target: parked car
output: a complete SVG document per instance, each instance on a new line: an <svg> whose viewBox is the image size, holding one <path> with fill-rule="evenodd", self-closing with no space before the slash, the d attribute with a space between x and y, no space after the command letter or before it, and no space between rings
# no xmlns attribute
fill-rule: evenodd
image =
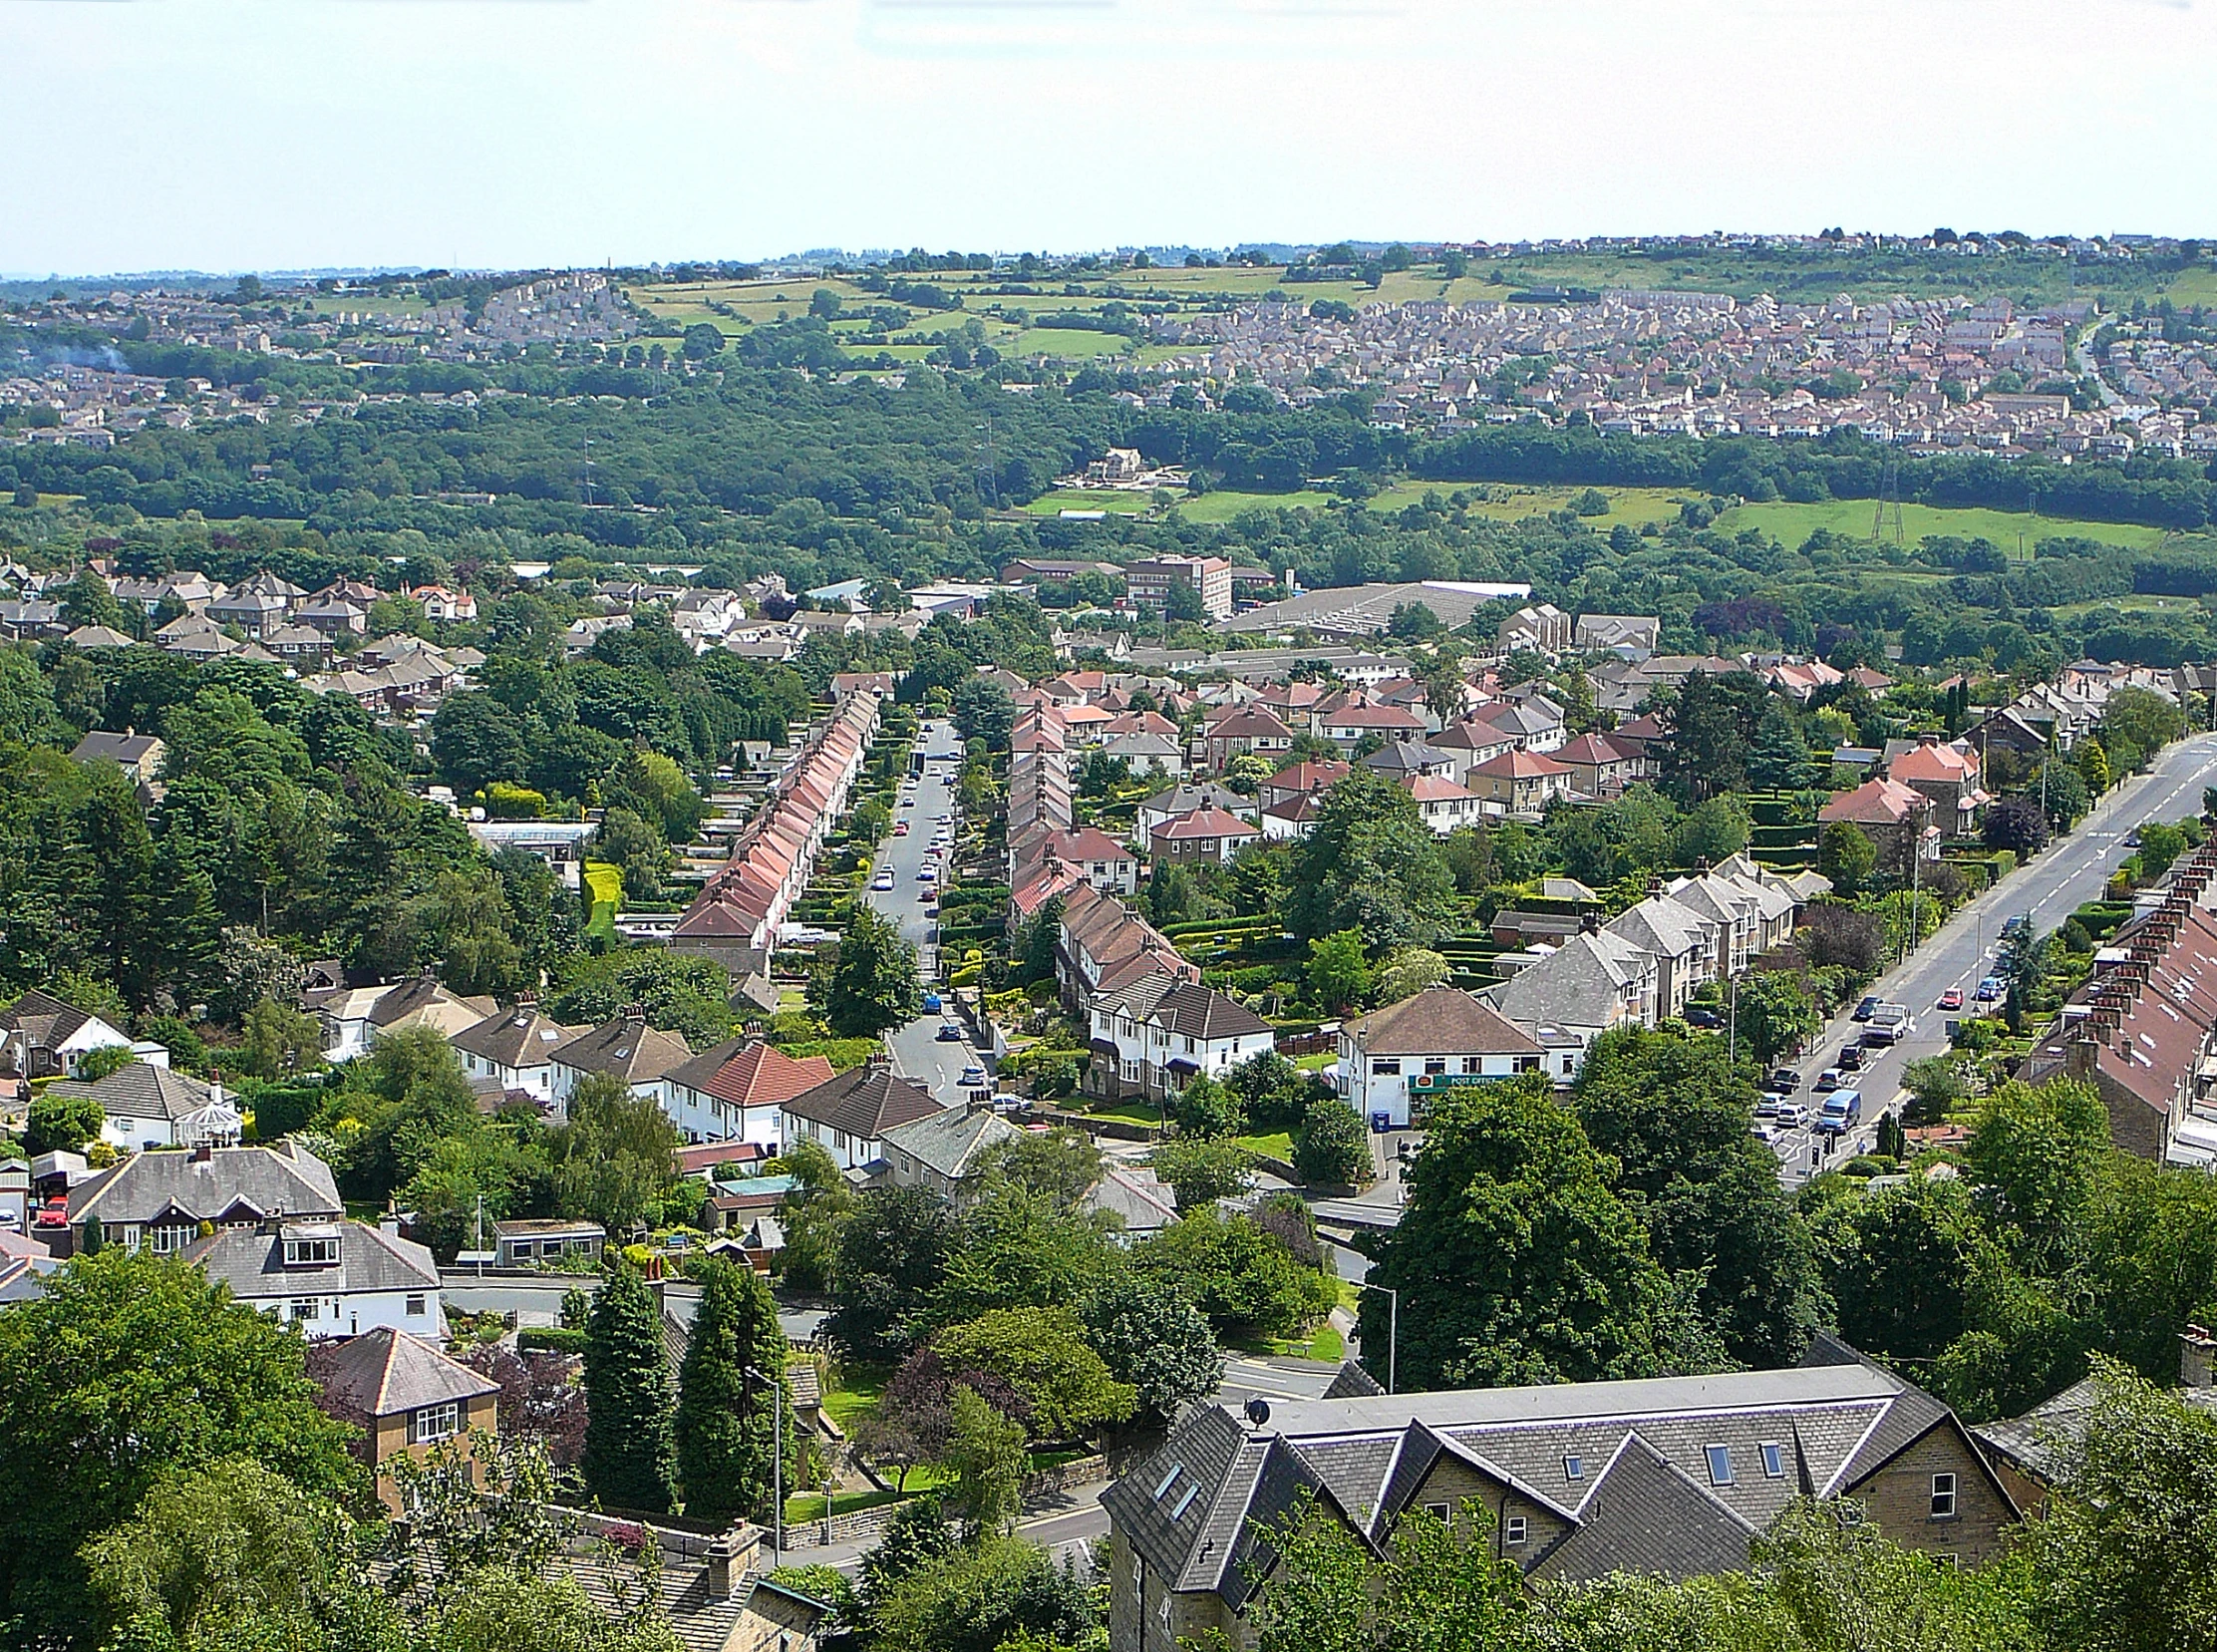
<svg viewBox="0 0 2217 1652"><path fill-rule="evenodd" d="M894 825L893 834L897 836L904 836L908 834L910 824L907 820L900 820Z"/></svg>
<svg viewBox="0 0 2217 1652"><path fill-rule="evenodd" d="M963 1070L958 1082L964 1088L983 1086L986 1082L986 1074L982 1064L972 1063Z"/></svg>
<svg viewBox="0 0 2217 1652"><path fill-rule="evenodd" d="M1852 1072L1861 1069L1865 1059L1865 1046L1857 1044L1844 1045L1840 1052L1837 1065L1841 1072Z"/></svg>
<svg viewBox="0 0 2217 1652"><path fill-rule="evenodd" d="M935 867L928 864L919 869L916 875L916 881L923 883L934 883L937 879L937 871Z"/></svg>
<svg viewBox="0 0 2217 1652"><path fill-rule="evenodd" d="M1685 1011L1685 1018L1692 1027L1715 1030L1723 1026L1723 1019L1716 1011L1703 1008L1693 1008Z"/></svg>
<svg viewBox="0 0 2217 1652"><path fill-rule="evenodd" d="M1818 1076L1812 1088L1818 1094L1828 1093L1841 1087L1845 1081L1843 1071L1837 1067L1824 1069Z"/></svg>
<svg viewBox="0 0 2217 1652"><path fill-rule="evenodd" d="M1796 1131L1804 1128L1807 1123L1807 1116L1804 1109L1797 1103L1789 1103L1779 1109L1776 1119L1777 1127L1782 1131Z"/></svg>
<svg viewBox="0 0 2217 1652"><path fill-rule="evenodd" d="M1768 1084L1770 1090L1783 1094L1789 1094L1799 1089L1802 1083L1802 1077L1795 1069L1779 1068L1770 1074Z"/></svg>
<svg viewBox="0 0 2217 1652"><path fill-rule="evenodd" d="M927 992L923 998L923 1008L926 1013L937 1014L942 1011L943 1003L941 996L934 992Z"/></svg>
<svg viewBox="0 0 2217 1652"><path fill-rule="evenodd" d="M873 891L881 892L890 891L894 886L894 875L890 869L879 870L872 880L870 886Z"/></svg>
<svg viewBox="0 0 2217 1652"><path fill-rule="evenodd" d="M1778 1108L1788 1099L1784 1096L1774 1093L1766 1093L1758 1099L1752 1110L1752 1117L1757 1120L1767 1120L1775 1118Z"/></svg>
<svg viewBox="0 0 2217 1652"><path fill-rule="evenodd" d="M1963 990L1955 986L1945 990L1939 997L1937 1008L1944 1012L1958 1011L1963 1007L1964 997Z"/></svg>
<svg viewBox="0 0 2217 1652"><path fill-rule="evenodd" d="M2004 984L2000 977L1990 975L1981 981L1976 991L1976 1000L1981 1003L1991 1003L2000 999L2004 992Z"/></svg>
<svg viewBox="0 0 2217 1652"><path fill-rule="evenodd" d="M950 1021L942 1021L936 1034L937 1042L963 1042L965 1037L963 1030L957 1023Z"/></svg>

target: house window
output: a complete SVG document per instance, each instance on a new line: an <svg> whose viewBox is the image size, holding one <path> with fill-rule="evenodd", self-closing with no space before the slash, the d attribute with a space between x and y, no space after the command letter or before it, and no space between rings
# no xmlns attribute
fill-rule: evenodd
<svg viewBox="0 0 2217 1652"><path fill-rule="evenodd" d="M158 1255L171 1254L186 1247L192 1240L195 1230L192 1226L184 1224L159 1225L151 1229L151 1242L154 1253Z"/></svg>
<svg viewBox="0 0 2217 1652"><path fill-rule="evenodd" d="M1541 1056L1517 1056L1515 1063L1515 1072L1520 1073L1534 1072L1540 1070L1541 1062Z"/></svg>
<svg viewBox="0 0 2217 1652"><path fill-rule="evenodd" d="M1952 1473L1938 1473L1933 1476L1930 1504L1930 1516L1934 1519L1954 1519L1957 1514L1957 1476Z"/></svg>
<svg viewBox="0 0 2217 1652"><path fill-rule="evenodd" d="M1446 1070L1446 1063L1444 1058L1426 1058L1424 1062L1424 1073L1428 1076L1435 1075L1443 1075Z"/></svg>
<svg viewBox="0 0 2217 1652"><path fill-rule="evenodd" d="M288 1319L295 1322L316 1321L321 1319L321 1299L293 1299L289 1305Z"/></svg>
<svg viewBox="0 0 2217 1652"><path fill-rule="evenodd" d="M1373 1061L1372 1068L1373 1076L1399 1076L1401 1072L1401 1061L1397 1058L1381 1058Z"/></svg>
<svg viewBox="0 0 2217 1652"><path fill-rule="evenodd" d="M1482 1058L1474 1056L1465 1056L1461 1062L1461 1073L1467 1076L1480 1074L1482 1070Z"/></svg>
<svg viewBox="0 0 2217 1652"><path fill-rule="evenodd" d="M1783 1477L1782 1453L1779 1443L1768 1442L1760 1444L1759 1451L1763 1472L1766 1478L1778 1479Z"/></svg>
<svg viewBox="0 0 2217 1652"><path fill-rule="evenodd" d="M1712 1485L1722 1487L1736 1484L1729 1448L1721 1445L1713 1445L1706 1448L1706 1456Z"/></svg>
<svg viewBox="0 0 2217 1652"><path fill-rule="evenodd" d="M421 1445L438 1443L452 1438L461 1432L461 1407L459 1401L448 1401L411 1412L409 1430L411 1444Z"/></svg>
<svg viewBox="0 0 2217 1652"><path fill-rule="evenodd" d="M1584 1477L1582 1457L1575 1454L1565 1456L1563 1462L1566 1481L1575 1482L1582 1481Z"/></svg>
<svg viewBox="0 0 2217 1652"><path fill-rule="evenodd" d="M1504 1518L1503 1525L1503 1535L1505 1546L1521 1546L1527 1541L1527 1520L1525 1516L1512 1515Z"/></svg>
<svg viewBox="0 0 2217 1652"><path fill-rule="evenodd" d="M1424 1509L1426 1514L1445 1523L1451 1521L1451 1505L1445 1502L1428 1502L1424 1505Z"/></svg>
<svg viewBox="0 0 2217 1652"><path fill-rule="evenodd" d="M410 1317L421 1317L426 1313L427 1301L425 1295L410 1295L406 1301L406 1314Z"/></svg>
<svg viewBox="0 0 2217 1652"><path fill-rule="evenodd" d="M284 1240L284 1258L286 1266L305 1265L332 1265L339 1260L339 1240L335 1237L289 1238Z"/></svg>

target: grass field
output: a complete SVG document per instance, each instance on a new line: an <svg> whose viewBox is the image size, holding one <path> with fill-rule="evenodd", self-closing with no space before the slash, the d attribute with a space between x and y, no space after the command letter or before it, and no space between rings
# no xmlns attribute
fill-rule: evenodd
<svg viewBox="0 0 2217 1652"><path fill-rule="evenodd" d="M1278 1132L1262 1135L1234 1137L1236 1145L1251 1153L1289 1162L1294 1148L1290 1133Z"/></svg>
<svg viewBox="0 0 2217 1652"><path fill-rule="evenodd" d="M1904 504L1901 511L1905 536L1910 543L1933 533L1984 537L2014 553L2021 534L2027 550L2043 538L2073 535L2133 548L2153 547L2167 535L2161 528L2047 517L2025 512ZM1719 517L1718 526L1731 530L1753 526L1771 534L1788 546L1796 546L1818 527L1864 539L1871 533L1873 501L1835 500L1809 504L1779 502L1741 505Z"/></svg>
<svg viewBox="0 0 2217 1652"><path fill-rule="evenodd" d="M1057 515L1062 509L1100 510L1128 514L1144 513L1152 507L1149 496L1144 494L1114 491L1070 489L1053 491L1040 496L1021 507L1024 512L1037 515Z"/></svg>
<svg viewBox="0 0 2217 1652"><path fill-rule="evenodd" d="M587 861L583 871L584 880L592 898L586 934L598 934L611 939L614 935L613 921L622 899L622 874L620 868L610 862Z"/></svg>
<svg viewBox="0 0 2217 1652"><path fill-rule="evenodd" d="M1284 494L1248 493L1229 490L1211 493L1183 500L1175 507L1180 515L1189 520L1204 523L1227 523L1246 510L1254 509L1324 509L1330 504L1332 496L1319 492L1308 491Z"/></svg>

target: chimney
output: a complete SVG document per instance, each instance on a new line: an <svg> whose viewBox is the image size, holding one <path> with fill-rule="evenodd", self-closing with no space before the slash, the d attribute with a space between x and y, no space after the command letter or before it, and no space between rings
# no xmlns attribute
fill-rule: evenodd
<svg viewBox="0 0 2217 1652"><path fill-rule="evenodd" d="M1599 934L1602 925L1599 913L1589 911L1581 915L1581 931L1587 935Z"/></svg>
<svg viewBox="0 0 2217 1652"><path fill-rule="evenodd" d="M2207 1389L2217 1385L2217 1340L2206 1327L2189 1323L2181 1337L2181 1386L2192 1389Z"/></svg>
<svg viewBox="0 0 2217 1652"><path fill-rule="evenodd" d="M204 1141L191 1148L189 1158L191 1162L202 1163L212 1162L212 1146Z"/></svg>

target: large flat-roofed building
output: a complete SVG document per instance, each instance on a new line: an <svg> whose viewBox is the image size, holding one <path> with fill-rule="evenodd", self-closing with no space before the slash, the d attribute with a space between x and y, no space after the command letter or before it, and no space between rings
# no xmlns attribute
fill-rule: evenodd
<svg viewBox="0 0 2217 1652"><path fill-rule="evenodd" d="M1159 611L1166 609L1171 589L1180 584L1189 586L1197 592L1205 617L1216 622L1230 619L1233 610L1230 562L1216 557L1161 556L1129 562L1123 569L1129 598L1136 605Z"/></svg>

